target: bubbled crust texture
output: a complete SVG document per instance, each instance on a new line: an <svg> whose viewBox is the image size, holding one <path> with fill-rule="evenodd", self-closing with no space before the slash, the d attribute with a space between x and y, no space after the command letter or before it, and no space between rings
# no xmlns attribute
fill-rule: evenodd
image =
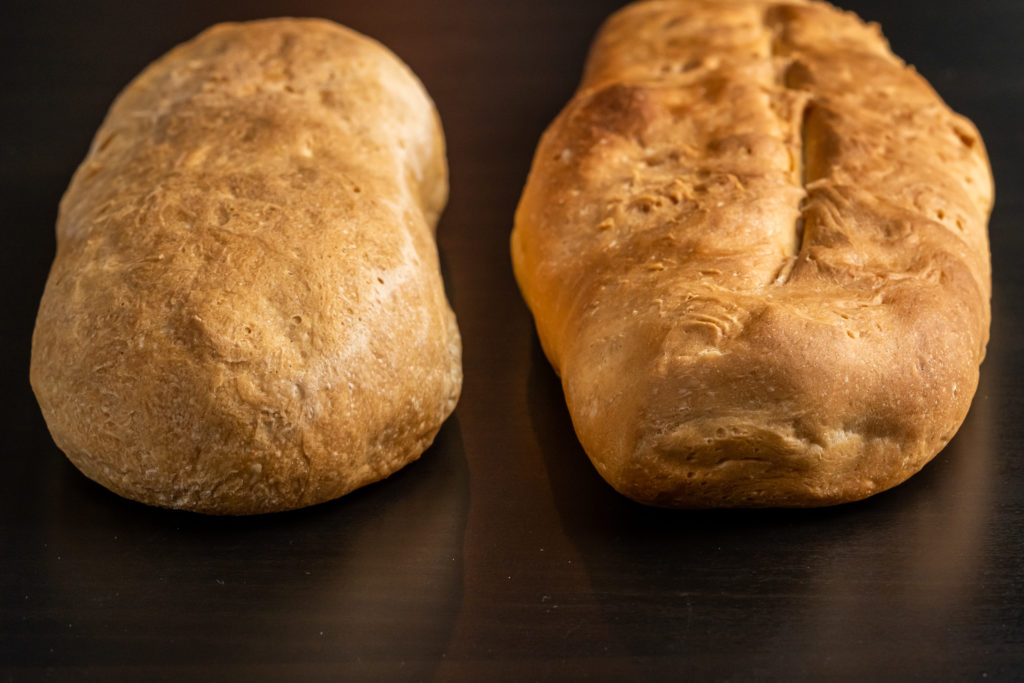
<svg viewBox="0 0 1024 683"><path fill-rule="evenodd" d="M116 100L60 205L57 255L43 296L33 341L31 381L55 441L86 475L121 495L154 505L220 514L263 513L326 501L386 476L420 456L454 407L461 388L460 338L442 288L433 230L447 197L447 171L439 119L421 84L402 62L377 42L327 21L285 19L215 26L150 65Z"/></svg>
<svg viewBox="0 0 1024 683"><path fill-rule="evenodd" d="M982 141L971 123L948 109L922 77L891 54L877 27L823 3L744 0L685 0L635 3L610 18L596 39L581 88L542 138L518 211L511 245L517 279L536 320L542 345L562 380L576 432L596 468L619 491L643 503L682 507L819 506L860 499L903 482L943 448L963 421L975 390L989 329L990 271L986 225L994 194Z"/></svg>

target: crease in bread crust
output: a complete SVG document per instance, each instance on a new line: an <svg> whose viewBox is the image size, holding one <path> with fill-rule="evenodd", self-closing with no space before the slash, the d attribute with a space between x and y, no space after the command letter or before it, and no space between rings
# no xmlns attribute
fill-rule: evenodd
<svg viewBox="0 0 1024 683"><path fill-rule="evenodd" d="M860 499L904 481L943 448L967 414L988 338L990 277L986 223L992 202L991 176L981 139L971 123L948 109L923 78L892 55L877 26L821 2L754 0L654 0L632 4L611 17L595 39L580 89L541 139L517 213L511 247L517 281L535 318L542 346L561 378L577 435L597 469L615 488L641 502L679 507L824 505Z"/></svg>
<svg viewBox="0 0 1024 683"><path fill-rule="evenodd" d="M787 133L787 138L792 140L793 176L802 191L797 208L798 213L794 222L793 245L780 267L774 282L784 284L796 259L802 250L805 220L803 213L807 200L807 172L805 139L807 132L807 118L811 100L810 94L794 86L790 72L793 62L788 59L788 51L783 32L785 23L778 15L778 6L768 6L762 18L763 27L769 38L768 60L774 69L773 97L778 93L791 97L795 92L797 96L790 106L794 111L787 121L779 122L794 129Z"/></svg>
<svg viewBox="0 0 1024 683"><path fill-rule="evenodd" d="M33 339L31 381L55 442L86 475L120 495L154 505L218 514L253 514L313 505L383 478L420 456L454 408L461 388L461 341L440 275L434 232L448 189L443 135L436 110L420 82L398 58L377 42L324 19L276 19L216 25L152 63L118 96L62 200L57 224L58 250L40 306Z"/></svg>

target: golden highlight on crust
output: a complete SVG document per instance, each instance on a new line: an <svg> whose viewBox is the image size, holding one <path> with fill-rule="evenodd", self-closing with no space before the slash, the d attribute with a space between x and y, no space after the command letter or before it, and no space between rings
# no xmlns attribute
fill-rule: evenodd
<svg viewBox="0 0 1024 683"><path fill-rule="evenodd" d="M987 222L994 192L981 137L969 121L950 111L922 77L891 54L877 27L821 2L754 0L655 0L629 5L609 19L596 38L580 89L540 141L516 216L511 246L515 273L548 357L560 375L577 435L597 469L617 490L643 503L680 507L818 506L857 500L896 485L918 471L955 433L969 409L988 337L990 286Z"/></svg>
<svg viewBox="0 0 1024 683"><path fill-rule="evenodd" d="M41 303L33 339L31 382L55 442L87 476L123 496L154 505L219 514L250 514L295 508L325 501L387 476L422 454L456 404L461 386L460 338L444 294L433 231L448 194L443 134L432 102L411 70L379 43L325 20L279 19L212 27L150 65L117 98L60 204L57 253Z"/></svg>

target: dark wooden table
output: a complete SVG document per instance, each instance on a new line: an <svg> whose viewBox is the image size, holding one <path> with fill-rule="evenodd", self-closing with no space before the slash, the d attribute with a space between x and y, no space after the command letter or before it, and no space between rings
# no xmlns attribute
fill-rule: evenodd
<svg viewBox="0 0 1024 683"><path fill-rule="evenodd" d="M984 135L996 171L998 203L991 224L995 282L993 334L973 410L953 443L910 483L861 503L814 511L677 512L646 509L621 498L597 477L574 438L558 382L545 361L511 275L507 245L514 210L539 133L574 90L590 38L618 0L245 2L69 3L65 6L9 0L0 7L0 192L2 196L2 465L0 480L0 671L5 680L305 680L640 680L644 679L997 680L1024 678L1024 303L1021 163L1024 153L1024 6L1019 0L847 0L846 6L883 24L895 50L925 74L952 105L975 120ZM146 63L214 21L286 14L327 16L383 40L416 70L437 102L448 136L453 194L440 228L440 251L465 343L465 385L461 405L422 460L388 480L329 504L294 513L228 520L157 510L122 500L83 478L52 444L27 382L32 322L54 247L53 227L58 200L115 93Z"/></svg>

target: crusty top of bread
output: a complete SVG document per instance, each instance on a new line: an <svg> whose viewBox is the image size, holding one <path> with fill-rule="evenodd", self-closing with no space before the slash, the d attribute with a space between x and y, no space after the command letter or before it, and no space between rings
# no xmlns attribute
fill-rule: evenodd
<svg viewBox="0 0 1024 683"><path fill-rule="evenodd" d="M988 336L990 276L986 223L993 196L989 166L979 135L970 121L950 111L923 78L891 54L877 27L821 2L750 0L656 0L630 5L609 19L596 39L579 91L542 138L516 218L512 246L517 278L536 319L543 347L563 382L576 431L596 467L617 489L642 502L678 506L822 505L858 499L899 483L915 472L951 438L969 410Z"/></svg>
<svg viewBox="0 0 1024 683"><path fill-rule="evenodd" d="M32 382L56 442L87 475L121 494L152 504L217 513L250 513L292 508L326 500L387 475L420 455L454 406L461 386L460 343L453 315L445 299L432 232L448 195L443 136L435 109L419 81L401 61L377 42L325 20L278 19L214 26L147 67L117 98L60 205L57 255L40 308L33 348Z"/></svg>

